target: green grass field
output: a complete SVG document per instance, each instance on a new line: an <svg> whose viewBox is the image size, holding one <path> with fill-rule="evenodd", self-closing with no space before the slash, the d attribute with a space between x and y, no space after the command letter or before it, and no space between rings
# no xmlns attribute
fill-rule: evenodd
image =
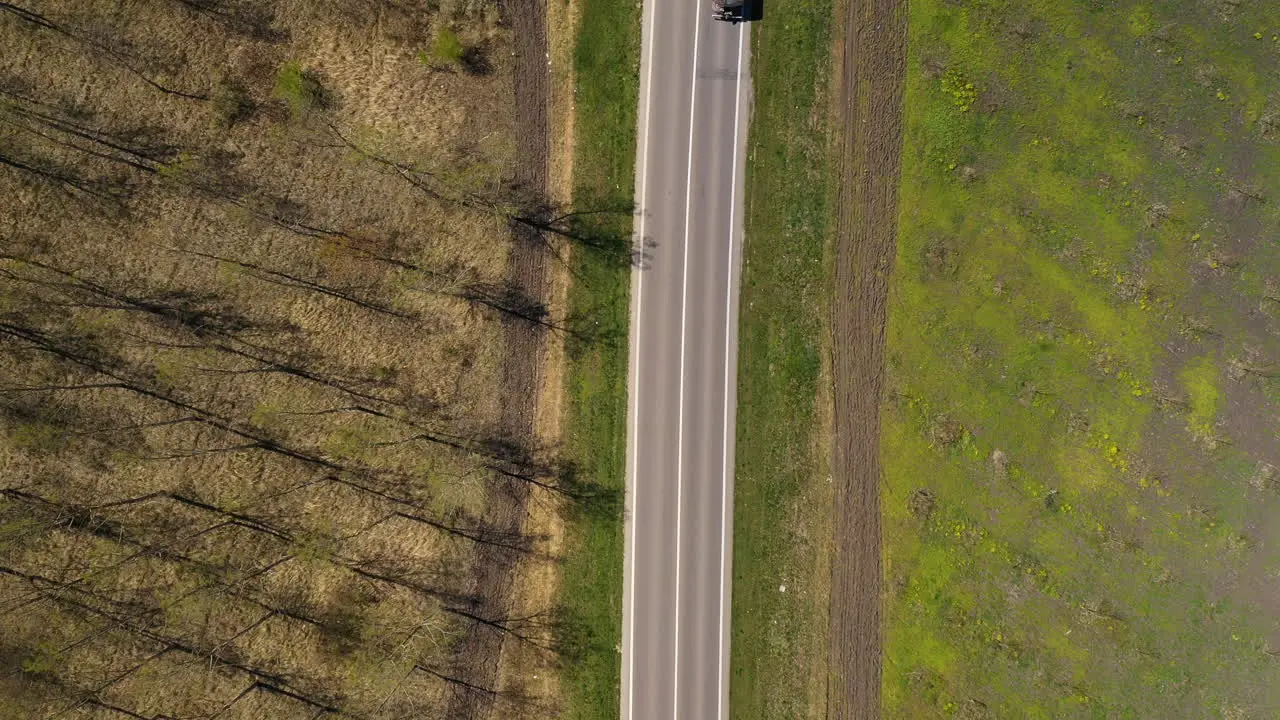
<svg viewBox="0 0 1280 720"><path fill-rule="evenodd" d="M621 260L616 245L628 243L631 231L640 30L638 5L620 0L580 0L581 16L575 59L577 102L574 194L576 211L602 214L586 215L577 230L604 240L611 248L603 252L580 247L575 250L570 301L573 324L587 331L589 340L570 343L568 449L583 479L618 501L578 515L570 523L562 583L563 614L577 647L577 658L565 665L562 680L568 719L589 720L618 717L619 709L623 536L621 497L624 487L629 266Z"/></svg>
<svg viewBox="0 0 1280 720"><path fill-rule="evenodd" d="M802 0L768 7L769 19L753 28L752 67L755 97L748 149L745 243L741 303L737 426L737 470L735 487L730 709L734 718L750 719L824 717L831 504L820 394L829 293L827 246L832 223L832 177L827 142L830 0Z"/></svg>
<svg viewBox="0 0 1280 720"><path fill-rule="evenodd" d="M1280 5L1222 0L1110 1L912 0L899 241L890 310L883 442L886 581L885 718L1274 718L1280 698L1280 538L1276 464L1280 464L1280 243L1280 72Z"/></svg>

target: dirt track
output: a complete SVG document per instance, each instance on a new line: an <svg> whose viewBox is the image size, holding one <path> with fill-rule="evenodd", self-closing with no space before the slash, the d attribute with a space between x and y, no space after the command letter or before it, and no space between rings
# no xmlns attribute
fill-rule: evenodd
<svg viewBox="0 0 1280 720"><path fill-rule="evenodd" d="M840 83L836 118L840 152L833 331L834 430L831 468L836 486L834 556L831 584L829 718L865 720L880 716L881 638L881 594L879 418L888 281L894 258L907 22L906 0L846 0L842 54L836 67Z"/></svg>
<svg viewBox="0 0 1280 720"><path fill-rule="evenodd" d="M547 60L546 0L501 0L499 7L504 22L510 27L515 46L514 71L514 103L518 127L514 180L529 219L537 222L548 206L550 72ZM454 720L483 720L497 714L499 667L507 634L499 627L511 616L513 584L520 555L504 547L486 545L477 559L473 590L478 605L468 611L479 617L455 651L455 679L445 717ZM515 316L504 317L505 365L501 396L503 400L501 431L510 448L531 450L536 442L537 401L542 383L545 328ZM530 300L546 304L549 292L547 245L542 232L528 223L513 222L508 274L511 285ZM530 490L528 482L496 475L485 515L494 532L519 538L525 526Z"/></svg>

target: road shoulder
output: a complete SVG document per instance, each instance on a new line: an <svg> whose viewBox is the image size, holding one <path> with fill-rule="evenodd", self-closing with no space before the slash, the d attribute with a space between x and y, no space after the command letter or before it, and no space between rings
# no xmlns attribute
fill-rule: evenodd
<svg viewBox="0 0 1280 720"><path fill-rule="evenodd" d="M739 322L737 437L734 494L730 713L735 719L826 718L827 603L830 561L832 497L827 468L830 383L826 381L834 166L829 146L831 0L801 0L769 9L765 22L751 26L753 100L748 141L745 198L745 232Z"/></svg>
<svg viewBox="0 0 1280 720"><path fill-rule="evenodd" d="M570 720L597 720L619 717L620 701L623 558L623 504L627 400L627 343L639 63L641 30L639 5L625 0L573 0L576 33L565 41L572 45L573 91L572 152L572 211L572 231L589 242L573 243L567 254L568 273L572 276L567 295L569 313L562 431L564 457L576 488L584 496L567 518L556 619L557 643L564 661L559 674L564 711L558 716ZM561 24L551 34L569 33Z"/></svg>

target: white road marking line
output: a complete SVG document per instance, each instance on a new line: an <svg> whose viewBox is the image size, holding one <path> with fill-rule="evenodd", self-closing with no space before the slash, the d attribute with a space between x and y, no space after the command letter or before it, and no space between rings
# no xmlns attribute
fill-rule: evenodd
<svg viewBox="0 0 1280 720"><path fill-rule="evenodd" d="M641 354L637 340L641 329L643 292L645 233L647 214L647 178L652 89L653 59L654 43L652 33L656 31L657 3L651 0L652 16L649 26L651 34L646 60L647 64L645 85L643 150L641 154L639 220L638 234L639 250L636 260L636 285L635 318L637 338L632 338L632 385L631 389L632 419L632 488L630 528L631 557L623 583L628 585L627 652L624 681L628 685L624 720L629 720L633 715L634 698L635 616L635 595L636 519L639 504L638 447L640 396L638 392Z"/></svg>
<svg viewBox="0 0 1280 720"><path fill-rule="evenodd" d="M736 215L736 189L739 142L742 77L742 62L746 30L743 26L740 30L737 63L737 85L735 90L734 133L732 172L730 177L731 197L729 220L729 243L726 297L726 331L724 362L723 430L722 445L722 484L721 551L719 601L720 605L718 649L719 657L717 715L721 720L725 718L726 675L725 658L727 651L725 640L726 611L725 594L727 579L728 552L727 543L729 535L727 521L730 505L729 490L730 460L729 454L730 438L730 353L733 325L732 310L733 290L735 221Z"/></svg>
<svg viewBox="0 0 1280 720"><path fill-rule="evenodd" d="M697 66L700 29L701 9L700 4L695 16L695 20L692 68L689 144L686 186L683 260L682 264L681 327L678 416L677 465L675 591L674 620L675 650L673 661L673 717L679 718L680 598L680 554L682 527L683 443L684 445L683 414L685 368L685 353L689 235L691 211L692 179L696 107Z"/></svg>

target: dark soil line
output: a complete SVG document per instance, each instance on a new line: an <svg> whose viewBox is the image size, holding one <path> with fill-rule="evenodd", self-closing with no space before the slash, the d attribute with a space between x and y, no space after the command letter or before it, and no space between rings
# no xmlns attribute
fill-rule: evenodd
<svg viewBox="0 0 1280 720"><path fill-rule="evenodd" d="M880 716L881 664L881 591L879 423L888 281L895 249L907 23L906 0L846 0L837 115L839 157L832 348L834 427L831 464L835 489L834 555L831 581L828 707L830 718L866 720Z"/></svg>
<svg viewBox="0 0 1280 720"><path fill-rule="evenodd" d="M542 220L548 200L550 70L547 61L546 0L500 0L499 9L515 43L514 78L515 116L517 120L515 182L529 209L524 214ZM505 316L503 332L506 356L501 392L502 403L501 430L511 447L533 450L536 442L536 406L542 381L545 328L516 316ZM492 716L502 693L478 692L472 688L497 689L503 644L509 636L493 625L476 621L455 649L455 676L467 679L467 685L453 685L445 716L451 720L484 720ZM473 591L480 601L469 613L499 623L510 616L518 554L507 548L486 545L477 555ZM511 223L513 242L507 273L511 283L527 297L543 303L549 302L547 242L544 233L529 223ZM498 476L489 499L486 518L499 532L515 536L523 530L530 487L526 482Z"/></svg>

